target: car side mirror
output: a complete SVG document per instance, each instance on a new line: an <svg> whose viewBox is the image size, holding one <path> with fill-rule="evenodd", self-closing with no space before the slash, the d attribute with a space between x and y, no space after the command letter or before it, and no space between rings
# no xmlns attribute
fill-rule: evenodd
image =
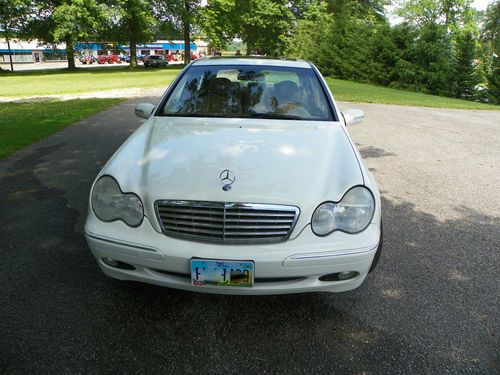
<svg viewBox="0 0 500 375"><path fill-rule="evenodd" d="M346 127L347 126L351 126L362 122L364 118L364 114L362 110L358 109L348 109L344 111L343 110L342 114L344 118Z"/></svg>
<svg viewBox="0 0 500 375"><path fill-rule="evenodd" d="M148 103L139 103L135 108L135 115L141 118L148 119L155 108L156 106L152 104Z"/></svg>

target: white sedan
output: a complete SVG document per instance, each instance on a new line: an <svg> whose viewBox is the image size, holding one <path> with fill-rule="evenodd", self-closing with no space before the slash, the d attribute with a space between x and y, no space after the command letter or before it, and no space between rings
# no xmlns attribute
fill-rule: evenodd
<svg viewBox="0 0 500 375"><path fill-rule="evenodd" d="M92 187L85 231L86 240L102 271L113 278L138 281L191 291L230 294L269 294L348 291L358 287L376 266L382 247L381 202L376 182L362 161L345 127L361 122L364 114L359 109L340 112L325 81L315 66L308 62L251 58L214 58L197 60L186 67L167 90L158 105L138 104L135 114L147 120L117 151L98 175Z"/></svg>

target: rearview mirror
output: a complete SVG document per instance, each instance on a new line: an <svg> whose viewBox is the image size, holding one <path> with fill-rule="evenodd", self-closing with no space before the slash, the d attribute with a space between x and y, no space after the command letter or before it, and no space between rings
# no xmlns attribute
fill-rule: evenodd
<svg viewBox="0 0 500 375"><path fill-rule="evenodd" d="M135 115L141 118L148 119L155 108L155 105L148 103L139 103L135 108Z"/></svg>
<svg viewBox="0 0 500 375"><path fill-rule="evenodd" d="M346 126L350 126L361 123L362 122L364 118L364 114L362 110L358 109L348 109L342 112L341 112L344 118Z"/></svg>

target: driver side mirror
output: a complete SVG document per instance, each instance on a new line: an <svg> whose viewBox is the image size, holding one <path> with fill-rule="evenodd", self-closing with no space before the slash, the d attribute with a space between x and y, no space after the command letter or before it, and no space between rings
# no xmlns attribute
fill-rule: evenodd
<svg viewBox="0 0 500 375"><path fill-rule="evenodd" d="M346 126L350 126L361 123L362 122L364 118L364 114L362 110L358 109L348 109L342 112L341 112L344 118Z"/></svg>
<svg viewBox="0 0 500 375"><path fill-rule="evenodd" d="M139 103L135 108L135 114L136 116L141 118L148 119L151 115L156 106L152 104L148 103Z"/></svg>

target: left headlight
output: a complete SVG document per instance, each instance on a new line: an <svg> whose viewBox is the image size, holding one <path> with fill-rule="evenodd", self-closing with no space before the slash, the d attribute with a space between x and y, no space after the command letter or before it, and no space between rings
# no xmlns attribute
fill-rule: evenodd
<svg viewBox="0 0 500 375"><path fill-rule="evenodd" d="M102 176L95 184L91 196L91 202L92 208L96 216L101 220L107 222L118 220L122 220L128 225L134 227L138 226L142 221L144 214L143 206L139 197L133 193L123 193L115 179L110 176Z"/></svg>
<svg viewBox="0 0 500 375"><path fill-rule="evenodd" d="M325 236L336 230L340 230L349 233L357 233L363 231L369 224L373 216L375 205L374 197L368 189L362 186L356 186L348 191L341 200L340 202L326 202L317 207L312 217L311 223L313 232L319 236Z"/></svg>

